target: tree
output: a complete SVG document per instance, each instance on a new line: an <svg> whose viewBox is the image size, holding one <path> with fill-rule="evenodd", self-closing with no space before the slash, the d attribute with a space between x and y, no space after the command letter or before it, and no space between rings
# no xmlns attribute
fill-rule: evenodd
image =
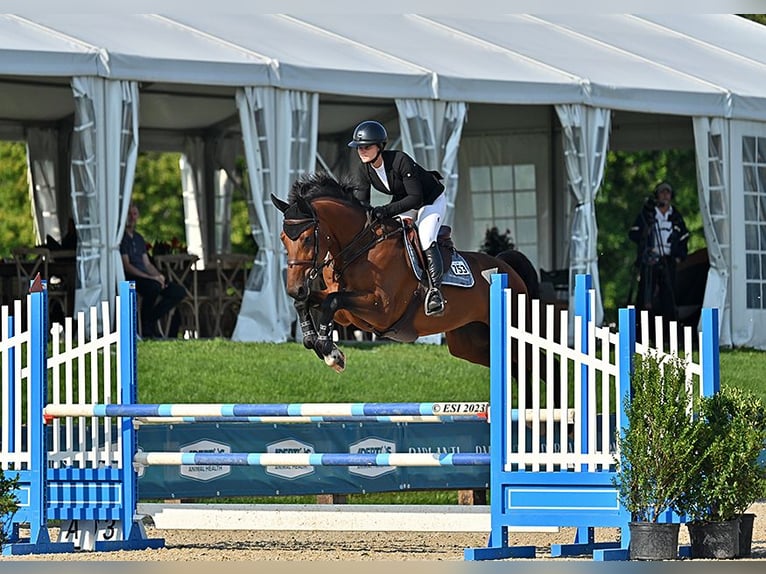
<svg viewBox="0 0 766 574"><path fill-rule="evenodd" d="M0 206L2 206L2 217L0 217L0 257L9 258L14 247L23 246L30 246L35 244L33 221L28 193L26 162L26 145L22 142L0 142Z"/></svg>

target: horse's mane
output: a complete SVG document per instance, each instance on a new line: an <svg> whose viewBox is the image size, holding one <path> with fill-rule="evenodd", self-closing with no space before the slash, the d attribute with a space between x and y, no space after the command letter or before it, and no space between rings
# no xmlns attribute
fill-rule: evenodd
<svg viewBox="0 0 766 574"><path fill-rule="evenodd" d="M334 198L361 207L363 206L353 194L358 185L352 178L345 176L336 181L330 174L324 171L317 171L300 176L293 184L288 195L288 203L293 204L300 198L309 201L319 198Z"/></svg>

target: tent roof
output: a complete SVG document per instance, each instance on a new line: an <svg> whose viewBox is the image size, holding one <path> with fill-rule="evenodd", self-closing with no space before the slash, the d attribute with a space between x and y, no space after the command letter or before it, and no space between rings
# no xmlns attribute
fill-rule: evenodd
<svg viewBox="0 0 766 574"><path fill-rule="evenodd" d="M238 85L269 85L356 98L425 98L507 104L581 103L632 111L688 115L706 115L766 120L766 28L733 15L596 15L592 14L500 15L465 17L407 14L341 15L315 14L160 15L58 14L28 16L0 15L0 105L10 98L1 93L21 77L58 78L60 88L73 75L90 75L175 86L174 90L202 96L214 93L228 97ZM5 106L0 119L26 119L30 105L15 111Z"/></svg>

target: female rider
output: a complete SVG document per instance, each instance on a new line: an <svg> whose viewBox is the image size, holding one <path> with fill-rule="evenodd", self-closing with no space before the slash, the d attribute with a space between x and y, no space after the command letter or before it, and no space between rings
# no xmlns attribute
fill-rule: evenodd
<svg viewBox="0 0 766 574"><path fill-rule="evenodd" d="M386 150L387 132L383 125L376 121L364 121L355 128L349 147L356 148L361 161L359 188L355 196L369 206L371 186L385 194L393 196L391 202L384 206L378 206L372 209L372 220L379 220L405 214L413 216L417 225L419 241L425 257L429 284L424 306L426 315L443 315L445 303L440 288L443 269L443 262L435 240L446 211L447 203L439 172L425 170L408 155L401 150Z"/></svg>

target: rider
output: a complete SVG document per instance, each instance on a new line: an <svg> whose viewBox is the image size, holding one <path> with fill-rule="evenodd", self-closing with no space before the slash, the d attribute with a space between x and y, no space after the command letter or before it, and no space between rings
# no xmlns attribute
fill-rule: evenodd
<svg viewBox="0 0 766 574"><path fill-rule="evenodd" d="M361 161L359 188L355 196L365 204L369 204L371 186L383 193L393 196L391 202L384 206L373 207L371 215L374 221L405 214L414 216L417 225L419 241L425 257L429 282L425 303L425 315L443 315L445 302L440 290L443 268L443 263L436 241L441 221L445 215L447 203L440 172L425 170L408 155L400 150L384 150L387 142L387 133L385 127L377 121L364 121L355 128L349 147L356 148Z"/></svg>

